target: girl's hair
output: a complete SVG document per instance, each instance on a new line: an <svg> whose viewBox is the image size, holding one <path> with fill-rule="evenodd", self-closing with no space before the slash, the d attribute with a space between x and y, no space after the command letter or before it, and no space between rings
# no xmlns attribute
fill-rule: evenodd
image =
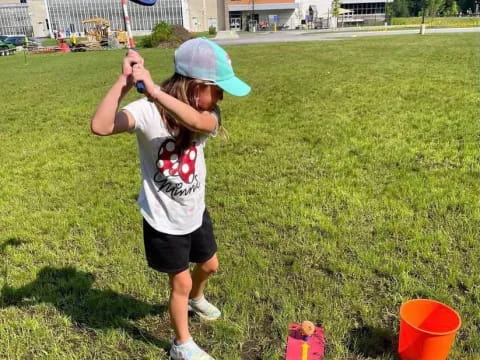
<svg viewBox="0 0 480 360"><path fill-rule="evenodd" d="M162 90L172 96L198 110L198 106L195 93L197 88L204 83L202 80L185 77L185 76L175 73L174 75L164 81L161 85ZM176 134L176 142L177 146L182 152L192 145L195 137L195 133L179 123L174 116L168 113L163 107L159 107L160 113L166 124L168 130L172 133Z"/></svg>

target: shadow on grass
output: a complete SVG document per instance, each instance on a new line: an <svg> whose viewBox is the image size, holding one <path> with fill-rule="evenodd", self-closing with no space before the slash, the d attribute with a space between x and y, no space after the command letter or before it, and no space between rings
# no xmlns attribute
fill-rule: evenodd
<svg viewBox="0 0 480 360"><path fill-rule="evenodd" d="M391 330L376 328L366 325L364 326L352 329L347 340L347 346L350 352L363 357L375 359L378 358L382 358L387 355L394 359L398 359L395 349L396 341Z"/></svg>
<svg viewBox="0 0 480 360"><path fill-rule="evenodd" d="M132 297L119 294L109 290L98 290L91 287L94 281L94 275L90 273L79 271L72 267L57 268L45 267L38 274L37 279L30 283L17 289L7 286L3 287L0 297L0 307L13 306L21 307L42 303L52 304L62 313L69 316L74 323L82 327L97 329L122 328L134 339L153 344L166 350L170 347L170 343L164 339L159 339L144 331L134 326L131 322L149 315L163 315L168 307L161 305L153 305L137 300Z"/></svg>
<svg viewBox="0 0 480 360"><path fill-rule="evenodd" d="M27 243L27 242L28 241L17 238L10 238L1 244L0 245L0 254L5 252L6 248L10 246L11 247L17 247Z"/></svg>

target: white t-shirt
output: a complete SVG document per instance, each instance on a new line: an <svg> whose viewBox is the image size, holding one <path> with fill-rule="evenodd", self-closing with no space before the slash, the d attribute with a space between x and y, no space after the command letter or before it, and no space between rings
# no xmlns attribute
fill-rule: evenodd
<svg viewBox="0 0 480 360"><path fill-rule="evenodd" d="M142 178L142 184L138 202L142 214L146 221L156 230L165 233L176 235L189 234L201 226L203 214L205 207L205 191L206 169L204 155L204 147L210 134L198 134L192 146L180 154L176 148L174 136L168 130L155 104L146 98L142 98L123 107L135 118L135 127L133 131L137 136ZM220 124L220 114L217 106L212 113Z"/></svg>

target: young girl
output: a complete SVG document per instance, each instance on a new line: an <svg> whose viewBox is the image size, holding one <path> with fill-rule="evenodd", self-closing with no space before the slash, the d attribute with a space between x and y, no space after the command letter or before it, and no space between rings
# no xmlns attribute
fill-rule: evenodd
<svg viewBox="0 0 480 360"><path fill-rule="evenodd" d="M175 337L170 352L172 359L213 359L199 348L190 336L188 325L188 309L194 312L204 319L215 320L220 316L221 312L204 298L204 290L208 277L218 269L217 248L209 215L205 207L205 190L206 170L204 156L205 143L209 136L217 133L221 120L217 102L223 99L223 90L238 97L249 94L250 87L235 76L227 53L214 43L202 37L184 42L174 53L175 73L160 86L154 84L141 56L137 52L130 50L124 59L122 73L100 104L91 121L91 129L94 134L105 136L126 132L135 133L138 141L142 178L142 186L138 200L143 218L144 239L146 256L149 266L158 271L168 273L171 290L169 302L169 310ZM131 103L118 111L121 100L137 81L144 81L146 97ZM188 269L190 262L197 263L192 272Z"/></svg>

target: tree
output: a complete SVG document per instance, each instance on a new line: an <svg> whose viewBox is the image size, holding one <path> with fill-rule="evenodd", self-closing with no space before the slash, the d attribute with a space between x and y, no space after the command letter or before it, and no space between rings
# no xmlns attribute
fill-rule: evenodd
<svg viewBox="0 0 480 360"><path fill-rule="evenodd" d="M338 17L340 14L340 0L333 0L332 5L332 14L333 16Z"/></svg>
<svg viewBox="0 0 480 360"><path fill-rule="evenodd" d="M470 9L471 11L475 11L475 0L459 0L459 4L461 11L465 13Z"/></svg>
<svg viewBox="0 0 480 360"><path fill-rule="evenodd" d="M409 3L409 15L412 16L420 16L422 15L422 11L424 4L424 2L427 2L427 0L410 0Z"/></svg>
<svg viewBox="0 0 480 360"><path fill-rule="evenodd" d="M444 15L449 16L457 16L460 11L460 9L456 0L446 0L445 4Z"/></svg>
<svg viewBox="0 0 480 360"><path fill-rule="evenodd" d="M394 0L391 6L392 15L395 17L406 17L410 16L408 0ZM385 4L390 6L390 3Z"/></svg>
<svg viewBox="0 0 480 360"><path fill-rule="evenodd" d="M433 17L437 16L444 7L445 5L445 0L429 0L428 3L427 9L427 13L428 15Z"/></svg>
<svg viewBox="0 0 480 360"><path fill-rule="evenodd" d="M332 16L330 26L332 28L337 28L337 25L338 17L340 14L340 0L333 0L332 3Z"/></svg>

